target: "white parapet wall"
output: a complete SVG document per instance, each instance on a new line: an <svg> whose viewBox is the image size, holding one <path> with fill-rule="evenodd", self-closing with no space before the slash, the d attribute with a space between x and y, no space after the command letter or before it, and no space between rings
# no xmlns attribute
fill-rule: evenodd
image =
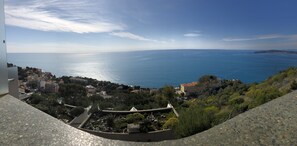
<svg viewBox="0 0 297 146"><path fill-rule="evenodd" d="M7 66L6 49L5 33L5 29L4 12L4 1L2 0L0 0L0 95L7 94L8 92L8 79Z"/></svg>

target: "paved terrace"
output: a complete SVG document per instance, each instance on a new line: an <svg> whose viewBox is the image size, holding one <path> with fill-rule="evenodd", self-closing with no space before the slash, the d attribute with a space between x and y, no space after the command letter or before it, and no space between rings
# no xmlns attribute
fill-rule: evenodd
<svg viewBox="0 0 297 146"><path fill-rule="evenodd" d="M293 92L254 109L253 109L208 130L184 139L166 141L153 143L153 145L169 145L173 146L188 145L267 145L297 145L297 91ZM108 145L112 146L117 145L152 145L152 143L143 143L129 142L114 140L110 140L95 136L72 127L14 98L9 95L0 97L0 145L20 145L24 146L29 145Z"/></svg>

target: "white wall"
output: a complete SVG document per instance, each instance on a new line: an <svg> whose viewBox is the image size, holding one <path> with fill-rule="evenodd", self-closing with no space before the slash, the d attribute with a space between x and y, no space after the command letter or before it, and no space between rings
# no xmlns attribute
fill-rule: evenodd
<svg viewBox="0 0 297 146"><path fill-rule="evenodd" d="M0 0L0 95L8 93L8 79L7 68L6 51L6 44L4 43L5 37L5 31L4 10L4 0Z"/></svg>

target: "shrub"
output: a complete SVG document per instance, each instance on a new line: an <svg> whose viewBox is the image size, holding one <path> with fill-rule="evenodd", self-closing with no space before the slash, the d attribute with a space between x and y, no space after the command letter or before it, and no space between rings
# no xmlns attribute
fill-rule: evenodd
<svg viewBox="0 0 297 146"><path fill-rule="evenodd" d="M139 128L140 132L145 133L150 132L148 131L153 131L154 129L152 127L152 123L147 119L145 119L140 125L140 130Z"/></svg>
<svg viewBox="0 0 297 146"><path fill-rule="evenodd" d="M74 117L76 117L83 113L84 112L84 108L79 106L76 107L70 110L69 114Z"/></svg>
<svg viewBox="0 0 297 146"><path fill-rule="evenodd" d="M220 111L219 110L216 106L209 106L211 107L207 107L203 110L208 113L214 114Z"/></svg>
<svg viewBox="0 0 297 146"><path fill-rule="evenodd" d="M114 124L114 119L115 117L111 115L108 115L106 119L106 123L107 127L113 127L115 123Z"/></svg>
<svg viewBox="0 0 297 146"><path fill-rule="evenodd" d="M31 100L31 104L37 104L46 99L42 96L37 94L33 94L30 98Z"/></svg>
<svg viewBox="0 0 297 146"><path fill-rule="evenodd" d="M210 115L206 112L200 107L194 106L193 106L189 108L181 111L178 120L179 121L177 125L177 126L174 127L174 130L177 137L184 137L189 136L194 134L205 130L210 128L211 126L211 119Z"/></svg>
<svg viewBox="0 0 297 146"><path fill-rule="evenodd" d="M244 99L239 97L235 98L234 98L229 101L229 104L234 105L240 104L244 102Z"/></svg>
<svg viewBox="0 0 297 146"><path fill-rule="evenodd" d="M177 127L178 121L178 119L173 117L169 119L168 119L163 126L163 129L173 129L176 125Z"/></svg>
<svg viewBox="0 0 297 146"><path fill-rule="evenodd" d="M295 79L291 85L291 89L293 90L297 90L297 83Z"/></svg>
<svg viewBox="0 0 297 146"><path fill-rule="evenodd" d="M135 113L127 115L126 119L127 123L134 123L142 121L144 118L144 116L142 114L138 113Z"/></svg>
<svg viewBox="0 0 297 146"><path fill-rule="evenodd" d="M122 132L121 129L123 129L127 127L127 123L125 119L118 119L114 121L114 126L116 130L116 131L121 132Z"/></svg>
<svg viewBox="0 0 297 146"><path fill-rule="evenodd" d="M254 99L253 100L249 106L248 108L250 109L265 103L276 98L281 96L282 94L277 88L273 87L268 87L270 88L259 89L251 90L246 94L250 97Z"/></svg>
<svg viewBox="0 0 297 146"><path fill-rule="evenodd" d="M198 81L201 83L209 82L215 80L217 80L217 77L213 75L205 75L201 77L200 77Z"/></svg>

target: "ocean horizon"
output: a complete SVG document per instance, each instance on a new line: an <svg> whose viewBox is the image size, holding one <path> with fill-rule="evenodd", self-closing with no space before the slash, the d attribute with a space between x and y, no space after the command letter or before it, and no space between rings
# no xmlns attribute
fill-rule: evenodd
<svg viewBox="0 0 297 146"><path fill-rule="evenodd" d="M209 74L217 76L224 79L238 79L246 83L260 82L266 79L270 76L289 67L297 67L297 54L288 54L266 53L254 54L255 50L194 50L190 49L184 50L180 50L149 50L143 51L121 52L84 53L8 53L7 57L8 62L23 67L34 67L39 68L45 71L50 72L57 76L79 76L86 77L123 84L132 85L138 85L143 87L158 88L167 85L177 86L181 84L196 81L202 76Z"/></svg>

